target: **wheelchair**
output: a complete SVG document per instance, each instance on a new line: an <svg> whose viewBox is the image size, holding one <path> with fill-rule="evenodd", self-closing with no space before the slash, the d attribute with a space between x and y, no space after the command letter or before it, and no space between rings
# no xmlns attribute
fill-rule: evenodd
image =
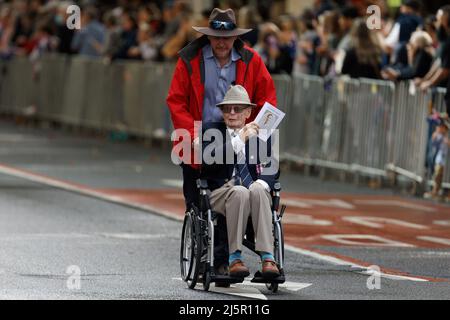
<svg viewBox="0 0 450 320"><path fill-rule="evenodd" d="M208 193L208 186L206 180L202 179L197 179L197 187L200 193L199 206L193 205L190 210L186 212L183 224L181 240L180 260L181 274L183 281L185 281L190 289L194 289L197 283L202 283L204 291L208 291L212 282L225 284L242 283L245 278L238 278L225 275L217 274L214 267L214 234L218 216L220 213L213 212L210 205ZM260 270L256 272L251 282L256 283L265 283L268 290L274 293L278 292L278 285L285 282L284 265L284 243L283 230L281 220L287 206L282 205L280 210L280 200L281 184L276 182L272 191L272 220L274 240L274 255L275 261L280 272L280 276L270 279L262 277ZM258 254L255 249L254 234L251 221L249 221L243 243L245 247Z"/></svg>

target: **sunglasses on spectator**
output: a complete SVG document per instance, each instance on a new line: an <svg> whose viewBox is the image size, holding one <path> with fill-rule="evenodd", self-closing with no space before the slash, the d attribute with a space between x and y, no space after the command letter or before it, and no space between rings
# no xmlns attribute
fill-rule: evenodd
<svg viewBox="0 0 450 320"><path fill-rule="evenodd" d="M222 112L225 113L231 113L233 109L234 111L234 113L242 113L246 108L247 110L248 106L239 106L225 105L221 107Z"/></svg>
<svg viewBox="0 0 450 320"><path fill-rule="evenodd" d="M228 22L224 21L212 20L214 21L210 21L210 27L215 30L233 30L236 28L236 24L232 22Z"/></svg>

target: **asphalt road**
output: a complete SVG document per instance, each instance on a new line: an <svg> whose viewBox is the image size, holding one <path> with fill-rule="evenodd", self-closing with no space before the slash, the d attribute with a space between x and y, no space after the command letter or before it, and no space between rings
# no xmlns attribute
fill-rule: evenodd
<svg viewBox="0 0 450 320"><path fill-rule="evenodd" d="M179 252L181 223L158 215L51 187L0 173L0 299L190 299L201 300L250 299L450 299L450 249L393 248L389 249L333 246L321 248L362 259L372 258L391 267L406 266L419 274L445 280L424 282L381 278L379 289L370 290L367 285L369 277L360 273L361 269L335 264L290 250L286 254L286 274L289 282L273 295L263 287L246 283L230 290L214 289L207 293L200 290L189 290L179 278ZM180 170L167 161L167 153L131 143L113 143L103 139L69 134L47 129L19 128L8 122L2 122L0 132L0 163L56 178L101 188L168 188L168 182L180 179ZM392 191L371 189L335 182L323 182L316 178L308 178L295 174L286 175L284 183L289 192L339 193L391 195ZM257 257L245 251L246 260L252 272L258 269Z"/></svg>

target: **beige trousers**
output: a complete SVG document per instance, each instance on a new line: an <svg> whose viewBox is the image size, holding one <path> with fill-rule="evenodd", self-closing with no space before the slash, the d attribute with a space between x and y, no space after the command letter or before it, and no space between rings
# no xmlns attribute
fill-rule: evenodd
<svg viewBox="0 0 450 320"><path fill-rule="evenodd" d="M432 194L436 196L438 195L440 190L441 190L444 173L444 166L437 164L435 166L434 173L433 177L434 183L432 191Z"/></svg>
<svg viewBox="0 0 450 320"><path fill-rule="evenodd" d="M213 210L222 214L226 217L229 250L230 254L238 250L242 251L243 247L242 243L245 233L249 216L252 216L252 222L255 233L255 247L256 251L267 252L273 254L273 246L274 242L272 229L271 194L259 183L255 182L248 189L243 186L235 186L233 179L220 188L213 191L210 195L210 202Z"/></svg>

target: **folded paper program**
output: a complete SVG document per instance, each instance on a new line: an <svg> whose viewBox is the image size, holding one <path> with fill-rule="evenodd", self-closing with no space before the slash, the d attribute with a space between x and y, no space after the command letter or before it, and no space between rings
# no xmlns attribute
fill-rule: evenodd
<svg viewBox="0 0 450 320"><path fill-rule="evenodd" d="M260 129L259 132L259 138L266 142L273 132L277 128L284 117L285 113L271 105L270 103L266 102L263 107L258 114L254 122L258 124Z"/></svg>

